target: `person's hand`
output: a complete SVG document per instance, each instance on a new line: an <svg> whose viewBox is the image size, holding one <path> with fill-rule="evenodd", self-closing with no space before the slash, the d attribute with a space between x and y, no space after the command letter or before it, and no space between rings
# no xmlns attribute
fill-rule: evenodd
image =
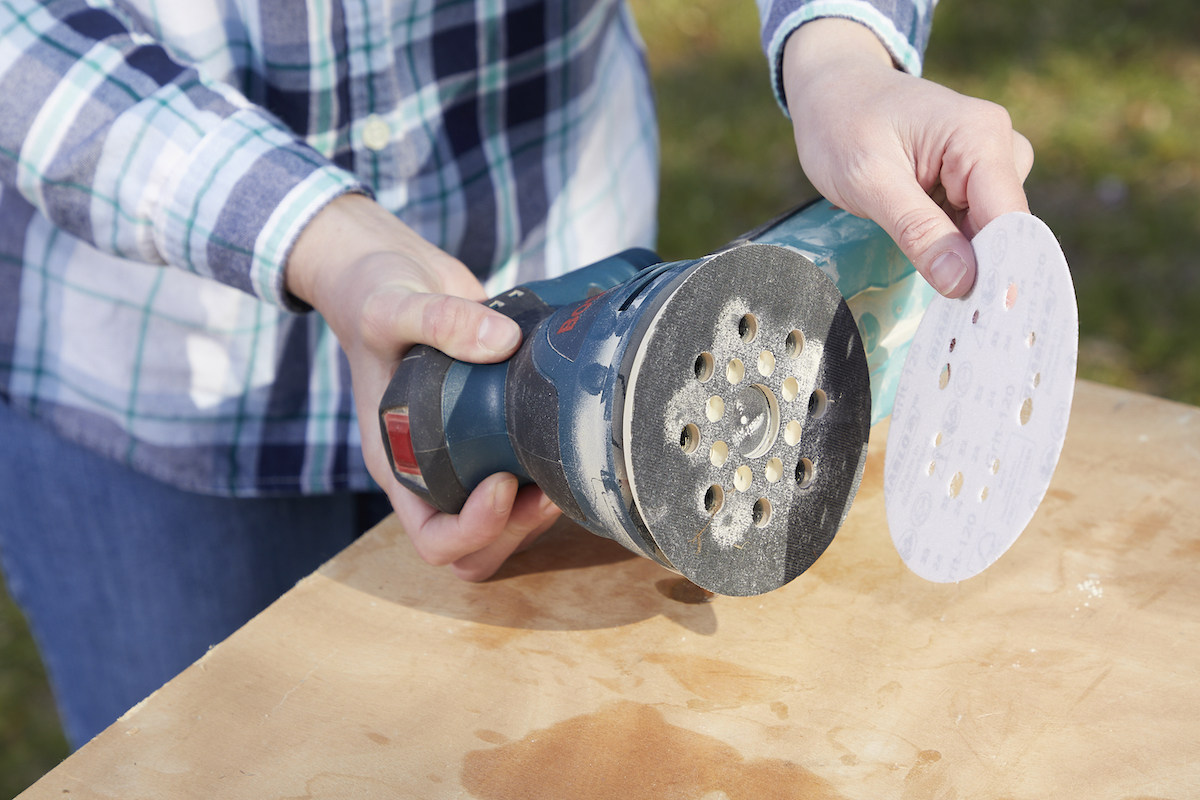
<svg viewBox="0 0 1200 800"><path fill-rule="evenodd" d="M288 291L320 312L338 339L350 363L364 457L372 477L384 488L419 555L433 565L450 564L461 578L480 581L492 575L508 556L534 539L554 522L560 512L536 486L519 487L517 478L504 472L488 477L473 491L459 515L439 513L400 485L391 472L378 427L377 406L403 354L415 343L432 345L456 359L477 363L497 362L510 356L521 341L517 323L479 303L486 297L482 286L464 264L422 239L374 201L360 195L345 195L326 206L301 233L285 268Z"/></svg>
<svg viewBox="0 0 1200 800"><path fill-rule="evenodd" d="M1022 185L1033 164L1033 149L1026 138L1013 130L1008 112L999 105L970 97L896 70L886 49L867 27L846 19L826 18L807 23L792 34L785 47L783 63L784 86L802 168L817 190L832 203L856 215L871 218L888 233L933 287L946 297L959 297L969 291L975 280L975 262L969 239L991 220L1010 211L1029 211Z"/></svg>

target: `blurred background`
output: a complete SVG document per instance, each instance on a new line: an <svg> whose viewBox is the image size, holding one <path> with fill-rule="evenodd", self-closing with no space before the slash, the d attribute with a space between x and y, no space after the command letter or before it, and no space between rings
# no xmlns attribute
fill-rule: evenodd
<svg viewBox="0 0 1200 800"><path fill-rule="evenodd" d="M1189 0L940 0L924 76L956 90L1003 104L1035 148L1036 163L1026 185L1030 206L1058 234L1074 276L1080 312L1079 376L1200 405L1200 115L1200 5ZM774 102L759 41L756 11L750 0L631 0L647 45L657 93L662 142L662 187L659 253L669 259L699 256L815 193L797 164L790 127ZM0 799L15 795L66 756L66 750L38 658L23 621L0 587Z"/></svg>

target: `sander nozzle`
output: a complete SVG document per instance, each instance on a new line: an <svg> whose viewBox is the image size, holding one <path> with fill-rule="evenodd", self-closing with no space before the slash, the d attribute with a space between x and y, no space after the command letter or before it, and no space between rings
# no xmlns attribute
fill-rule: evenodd
<svg viewBox="0 0 1200 800"><path fill-rule="evenodd" d="M790 212L711 255L696 260L664 263L648 250L627 251L557 279L527 283L491 299L490 306L518 321L525 338L517 353L504 363L481 365L456 361L428 346L415 346L404 358L380 406L381 430L396 479L442 511L458 512L473 487L489 474L505 470L541 487L565 514L586 528L682 574L705 589L725 595L755 595L780 587L807 569L828 546L844 520L861 482L871 421L871 381L859 328L834 280L791 243L799 237L821 239L816 250L847 232L830 229L828 204L818 203ZM870 238L870 248L891 245L881 231L846 222ZM836 247L863 247L864 239L857 233Z"/></svg>

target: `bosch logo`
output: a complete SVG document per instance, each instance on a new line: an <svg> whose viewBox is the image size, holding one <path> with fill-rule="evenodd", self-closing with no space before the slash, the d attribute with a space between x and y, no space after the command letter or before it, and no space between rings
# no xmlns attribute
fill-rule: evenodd
<svg viewBox="0 0 1200 800"><path fill-rule="evenodd" d="M583 314L592 304L597 297L592 297L581 303L559 327L556 332L556 335L565 333L574 329Z"/></svg>

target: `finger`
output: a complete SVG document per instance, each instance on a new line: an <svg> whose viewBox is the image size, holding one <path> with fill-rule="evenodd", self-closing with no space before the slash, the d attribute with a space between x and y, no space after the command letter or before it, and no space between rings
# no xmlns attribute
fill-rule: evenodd
<svg viewBox="0 0 1200 800"><path fill-rule="evenodd" d="M389 468L388 481L380 484L385 490L398 519L409 537L413 542L423 560L429 561L418 544L422 529L440 512L396 481Z"/></svg>
<svg viewBox="0 0 1200 800"><path fill-rule="evenodd" d="M513 552L516 554L522 553L531 548L539 536L555 524L561 514L552 514L544 525L539 526L529 533L525 537Z"/></svg>
<svg viewBox="0 0 1200 800"><path fill-rule="evenodd" d="M1017 131L1013 131L1013 155L1019 177L1022 183L1027 179L1035 160L1034 150L1029 139Z"/></svg>
<svg viewBox="0 0 1200 800"><path fill-rule="evenodd" d="M422 559L435 566L444 566L487 546L500 536L508 519L518 487L518 480L509 473L497 473L486 478L471 493L458 515L434 512L419 525L407 532Z"/></svg>
<svg viewBox="0 0 1200 800"><path fill-rule="evenodd" d="M974 283L975 261L970 242L943 210L921 187L912 175L899 172L878 183L876 191L863 198L860 209L883 228L926 280L941 294L948 297L957 297L966 293Z"/></svg>
<svg viewBox="0 0 1200 800"><path fill-rule="evenodd" d="M409 529L409 536L422 559L436 566L454 563L473 553L483 550L507 534L515 539L508 549L508 554L518 546L523 538L547 518L551 521L558 513L551 503L548 509L542 505L540 491L536 496L529 490L520 495L521 503L514 505L518 495L518 481L512 474L498 473L485 479L472 492L459 514L453 515L433 511L419 524ZM504 560L502 556L495 564L492 571ZM410 513L406 506L404 513Z"/></svg>
<svg viewBox="0 0 1200 800"><path fill-rule="evenodd" d="M1016 144L1014 139L1014 148L1005 158L983 160L972 169L966 188L966 205L969 210L963 232L972 238L985 226L1001 215L1012 212L1028 212L1029 208L1018 166L1014 159ZM1028 156L1032 159L1032 147Z"/></svg>
<svg viewBox="0 0 1200 800"><path fill-rule="evenodd" d="M412 343L429 344L453 358L473 363L491 363L509 357L519 345L521 337L519 326L511 319L479 303L452 295L402 292L375 294L365 309L362 324L369 329L363 336L378 350L394 353Z"/></svg>
<svg viewBox="0 0 1200 800"><path fill-rule="evenodd" d="M941 160L941 183L945 187L948 206L962 210L960 229L969 238L973 238L982 228L1001 215L1012 212L1029 212L1028 203L1022 183L1033 165L1033 150L1028 140L1013 129L1007 112L995 104L984 103L979 116L985 127L967 129L968 136L960 134L952 137Z"/></svg>
<svg viewBox="0 0 1200 800"><path fill-rule="evenodd" d="M481 581L491 577L512 554L527 547L556 521L560 512L539 488L532 486L521 488L517 496L508 520L500 536L487 546L455 561L451 566L457 576L467 581Z"/></svg>

